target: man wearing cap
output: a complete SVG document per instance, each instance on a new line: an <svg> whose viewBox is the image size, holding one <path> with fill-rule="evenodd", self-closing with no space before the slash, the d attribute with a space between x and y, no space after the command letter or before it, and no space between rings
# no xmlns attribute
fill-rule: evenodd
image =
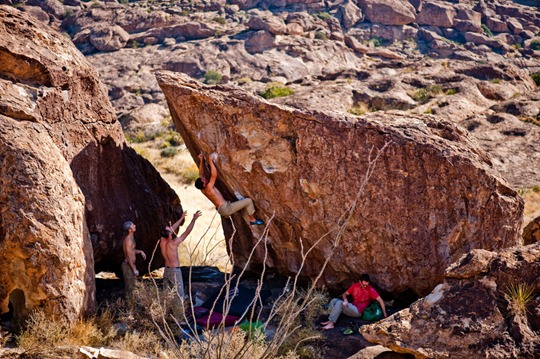
<svg viewBox="0 0 540 359"><path fill-rule="evenodd" d="M184 293L182 274L179 261L178 248L180 244L185 240L192 230L196 221L202 214L200 210L197 210L193 216L192 220L184 232L179 236L173 238L177 229L186 216L187 212L184 212L180 219L171 226L168 226L164 228L161 234L160 245L160 249L165 262L165 268L163 278L163 284L164 288L176 288L177 294L179 297L183 299Z"/></svg>
<svg viewBox="0 0 540 359"><path fill-rule="evenodd" d="M121 266L124 279L124 291L126 299L130 299L134 291L136 278L140 274L135 265L136 261L136 254L140 254L146 261L146 256L144 252L136 249L136 243L134 237L134 233L136 230L136 226L132 221L128 221L123 224L124 235L123 242L123 250L125 259Z"/></svg>

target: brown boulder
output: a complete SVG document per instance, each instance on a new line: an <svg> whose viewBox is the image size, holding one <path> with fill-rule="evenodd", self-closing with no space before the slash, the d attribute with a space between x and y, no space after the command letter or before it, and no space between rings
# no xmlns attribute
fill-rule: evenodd
<svg viewBox="0 0 540 359"><path fill-rule="evenodd" d="M361 333L367 340L384 346L400 353L412 354L417 358L475 358L479 357L492 358L536 358L540 350L540 312L538 308L540 300L536 295L538 289L537 285L540 274L540 243L527 246L503 249L500 253L475 250L464 256L448 269L445 281L439 285L427 296L412 304L410 308L401 311L378 323L362 327ZM516 291L520 288L533 288L533 296L527 301L523 310L511 305L511 298L517 298ZM436 335L426 335L426 333L436 333Z"/></svg>
<svg viewBox="0 0 540 359"><path fill-rule="evenodd" d="M125 47L129 39L129 34L124 30L120 27L115 25L113 26L103 24L92 28L90 33L88 37L90 43L99 51L116 51L120 49Z"/></svg>
<svg viewBox="0 0 540 359"><path fill-rule="evenodd" d="M402 113L376 113L360 118L339 114L332 115L277 106L239 90L223 86L207 87L183 75L157 71L157 79L168 101L173 119L194 158L202 151L219 153L217 164L220 176L216 185L230 201L238 193L255 201L259 216L269 223L268 257L261 245L256 247L252 260L259 265L263 263L285 274L293 274L300 270L302 247L304 251L321 238L325 238L310 254L302 272L303 277L315 278L327 258L332 258L319 283L335 288L362 272L370 272L383 289L396 293L410 288L417 293L425 294L441 281L445 267L473 248L496 249L518 244L523 207L523 200L499 178L488 163L488 158L471 140L465 131L446 121L427 116L406 115ZM235 233L232 251L237 264L245 264L263 229L250 227L239 213L230 220L223 219L226 237ZM369 166L368 157L389 141L349 220L334 253L332 243L360 188Z"/></svg>
<svg viewBox="0 0 540 359"><path fill-rule="evenodd" d="M45 126L28 121L21 121L0 115L0 313L8 312L8 302L12 303L15 318L20 319L32 308L41 307L48 315L61 315L71 319L93 310L95 303L95 287L92 248L84 217L84 197L74 179L69 164L50 136Z"/></svg>
<svg viewBox="0 0 540 359"><path fill-rule="evenodd" d="M417 17L417 21L419 25L429 25L438 27L449 28L453 26L454 22L454 18L456 15L456 11L452 5L444 3L424 2L423 7Z"/></svg>
<svg viewBox="0 0 540 359"><path fill-rule="evenodd" d="M405 0L359 0L359 5L363 11L367 19L373 23L379 23L385 25L405 25L414 22L416 18L416 11L412 4Z"/></svg>
<svg viewBox="0 0 540 359"><path fill-rule="evenodd" d="M18 191L16 180L31 184L40 179L45 183L28 190L29 199L36 198L41 206L25 205L28 199L23 196L18 201L2 202L3 208L0 215L0 240L5 248L19 248L15 250L0 250L0 263L9 263L14 258L28 258L36 271L28 281L22 282L8 271L0 270L0 290L1 312L6 310L7 298L13 288L28 288L29 292L24 293L29 305L36 305L38 300L55 312L71 317L92 308L81 287L91 288L87 278L93 277L93 270L116 270L124 259L121 247L122 223L128 219L140 224L137 234L138 246L148 253L152 251L163 224L179 215L181 209L178 198L148 162L126 146L121 128L95 71L75 48L69 39L45 26L37 20L9 6L0 6L0 115L4 116L1 122L16 122L2 134L7 139L11 138L20 127L42 128L39 137L28 135L34 142L26 157L37 162L48 157L51 162L50 167L36 167L33 172L27 171L22 163L12 168L13 174L3 165L4 174L0 178L3 194ZM49 245L42 248L27 248L26 244L15 241L19 238L34 239ZM15 147L4 147L2 161L16 157L22 150ZM42 276L57 263L65 278ZM27 231L13 222L18 215L33 223ZM77 196L78 187L84 195L70 206L65 203ZM84 216L78 216L77 201L84 203L85 209ZM78 186L72 189L65 178L73 178ZM61 263L65 256L71 257L72 263L68 265ZM89 238L94 251L93 255L82 251L90 249ZM68 167L69 177L64 173L63 160ZM138 267L143 271L148 264L141 262ZM19 211L23 204L28 207L28 211ZM160 257L153 266L158 266L163 262ZM42 215L43 206L50 211ZM47 173L57 174L49 179ZM6 230L17 227L18 232ZM72 290L65 279L73 284ZM43 285L48 286L47 291L42 290ZM79 305L66 305L70 301Z"/></svg>

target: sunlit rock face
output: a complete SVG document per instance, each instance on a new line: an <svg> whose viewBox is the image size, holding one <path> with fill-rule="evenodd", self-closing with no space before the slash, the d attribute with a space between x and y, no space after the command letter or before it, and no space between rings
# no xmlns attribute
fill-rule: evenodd
<svg viewBox="0 0 540 359"><path fill-rule="evenodd" d="M151 252L159 235L160 227L180 213L179 199L148 162L125 145L123 133L107 97L107 92L98 80L96 72L67 38L45 26L38 20L9 6L0 6L0 257L0 312L8 311L9 296L23 298L15 301L22 312L40 306L53 313L73 317L92 310L95 304L94 270L117 269L123 259L121 247L122 223L128 219L140 225L136 237L140 249ZM140 263L141 269L147 268L147 263ZM153 267L161 264L159 257Z"/></svg>
<svg viewBox="0 0 540 359"><path fill-rule="evenodd" d="M411 289L418 294L426 294L442 280L445 267L473 248L499 249L520 243L519 231L522 219L523 201L492 168L489 158L471 139L463 129L437 117L406 114L401 112L374 113L363 117L294 109L272 104L235 88L223 86L207 87L179 73L157 72L157 79L167 99L175 124L195 159L199 153L218 152L217 166L219 173L217 186L227 199L235 200L237 194L254 199L258 216L268 223L268 241L257 242L264 233L264 227L252 227L240 213L223 222L227 238L232 238L230 249L237 264L260 268L263 264L285 274L301 273L303 277L315 278L330 257L319 283L337 289L363 273L369 273L384 290L395 293ZM315 245L302 264L302 255Z"/></svg>

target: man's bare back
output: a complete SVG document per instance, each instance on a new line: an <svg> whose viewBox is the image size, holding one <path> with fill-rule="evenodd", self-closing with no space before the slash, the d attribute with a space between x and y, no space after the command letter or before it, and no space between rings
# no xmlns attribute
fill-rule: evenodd
<svg viewBox="0 0 540 359"><path fill-rule="evenodd" d="M201 211L196 211L194 215L192 220L183 233L179 236L174 238L174 232L178 227L181 221L185 217L186 213L185 211L183 215L173 226L165 228L168 232L168 236L164 236L162 235L160 243L160 249L165 262L165 267L178 267L180 266L178 254L178 249L180 244L185 240L192 230L197 219L202 215Z"/></svg>
<svg viewBox="0 0 540 359"><path fill-rule="evenodd" d="M220 208L226 202L223 196L220 191L216 188L212 186L213 187L207 187L202 189L201 192L214 204L216 208Z"/></svg>
<svg viewBox="0 0 540 359"><path fill-rule="evenodd" d="M178 248L181 242L174 243L174 240L171 238L162 238L160 245L160 249L165 261L165 266L170 267L179 267L180 265L178 255Z"/></svg>

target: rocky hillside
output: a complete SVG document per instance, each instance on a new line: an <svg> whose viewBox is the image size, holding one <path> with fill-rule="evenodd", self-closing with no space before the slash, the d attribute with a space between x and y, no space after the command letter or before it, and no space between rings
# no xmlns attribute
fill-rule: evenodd
<svg viewBox="0 0 540 359"><path fill-rule="evenodd" d="M539 125L540 99L535 81L540 82L540 12L536 1L418 0L302 1L289 0L144 1L102 1L83 2L76 0L31 0L21 3L11 0L3 0L33 15L68 35L96 68L109 89L109 95L125 129L139 122L160 122L153 116L145 116L144 106L156 104L164 110L151 107L151 111L166 113L166 104L152 72L159 69L178 71L207 83L227 83L241 87L255 94L262 94L271 101L303 108L361 114L383 110L399 109L412 113L431 113L458 123L468 129L491 156L495 167L516 187L525 188L540 183L540 138Z"/></svg>

